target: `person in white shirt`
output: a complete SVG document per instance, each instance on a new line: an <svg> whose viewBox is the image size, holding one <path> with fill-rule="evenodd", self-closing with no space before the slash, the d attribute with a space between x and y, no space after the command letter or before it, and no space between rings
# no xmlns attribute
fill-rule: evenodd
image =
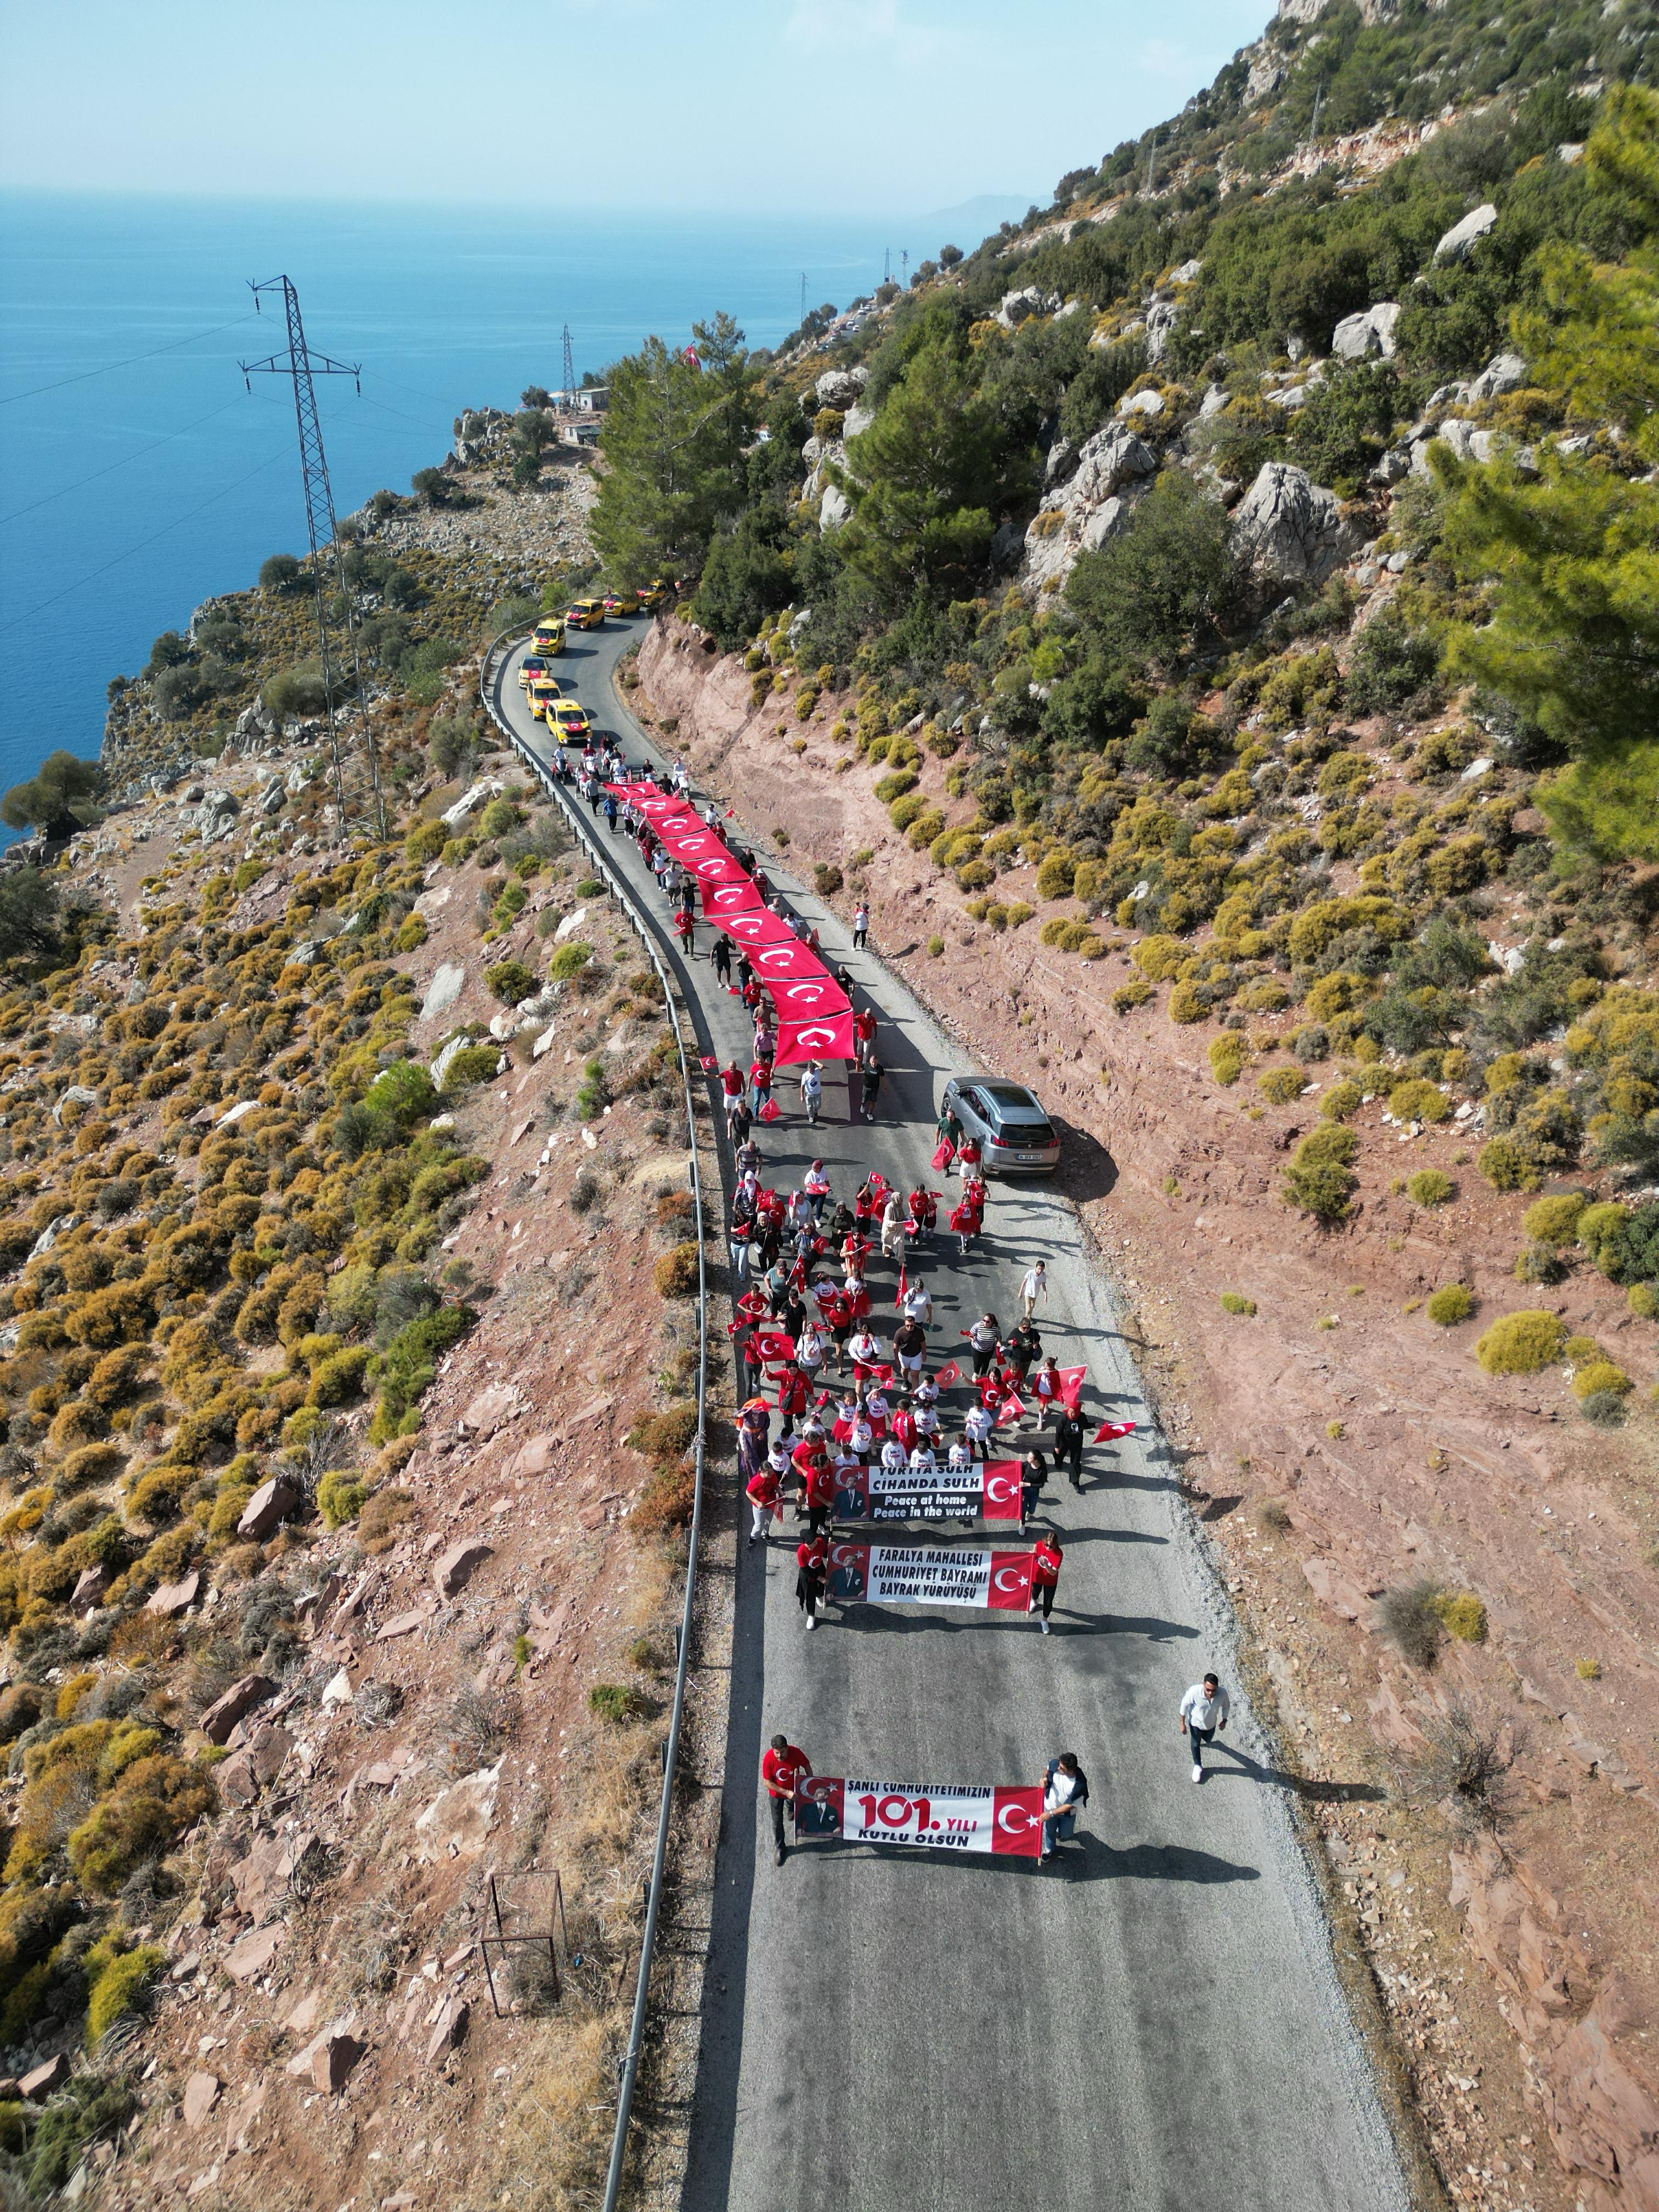
<svg viewBox="0 0 1659 2212"><path fill-rule="evenodd" d="M827 1347L825 1339L816 1324L810 1322L798 1340L795 1357L797 1364L810 1382L815 1382L824 1363Z"/></svg>
<svg viewBox="0 0 1659 2212"><path fill-rule="evenodd" d="M888 1199L882 1218L880 1243L883 1258L902 1260L908 1248L907 1215L898 1194L896 1190Z"/></svg>
<svg viewBox="0 0 1659 2212"><path fill-rule="evenodd" d="M976 1404L969 1409L964 1420L965 1439L974 1459L981 1462L987 1458L988 1442L994 1430L994 1418L991 1411L982 1404Z"/></svg>
<svg viewBox="0 0 1659 2212"><path fill-rule="evenodd" d="M890 1435L883 1444L881 1457L881 1465L884 1470L896 1473L903 1470L907 1464L907 1456L903 1445Z"/></svg>
<svg viewBox="0 0 1659 2212"><path fill-rule="evenodd" d="M927 1439L919 1437L909 1455L908 1466L911 1472L932 1474L937 1471L936 1455Z"/></svg>
<svg viewBox="0 0 1659 2212"><path fill-rule="evenodd" d="M1200 1784L1204 1778L1202 1751L1218 1732L1224 1730L1231 1710L1228 1692L1220 1686L1218 1676L1212 1672L1188 1689L1179 1708L1179 1732L1190 1739L1193 1783Z"/></svg>
<svg viewBox="0 0 1659 2212"><path fill-rule="evenodd" d="M823 1090L821 1072L817 1061L808 1061L800 1072L799 1085L803 1108L811 1126L817 1126L821 1114Z"/></svg>
<svg viewBox="0 0 1659 2212"><path fill-rule="evenodd" d="M967 1474L972 1468L975 1461L969 1444L958 1442L951 1443L949 1449L947 1462L950 1471L955 1474Z"/></svg>
<svg viewBox="0 0 1659 2212"><path fill-rule="evenodd" d="M854 921L853 945L855 950L862 948L866 944L869 926L869 912L866 905L861 900L854 908Z"/></svg>
<svg viewBox="0 0 1659 2212"><path fill-rule="evenodd" d="M925 1283L919 1278L908 1286L903 1310L907 1318L927 1328L933 1323L933 1300Z"/></svg>
<svg viewBox="0 0 1659 2212"><path fill-rule="evenodd" d="M1074 1828L1076 1814L1087 1799L1087 1783L1075 1753L1062 1753L1049 1766L1044 1778L1042 1808L1044 1816L1041 1858L1051 1856L1058 1841L1070 1837Z"/></svg>
<svg viewBox="0 0 1659 2212"><path fill-rule="evenodd" d="M1030 1322L1037 1304L1043 1299L1046 1291L1046 1267L1044 1261L1039 1261L1026 1271L1020 1285L1020 1294L1025 1319Z"/></svg>

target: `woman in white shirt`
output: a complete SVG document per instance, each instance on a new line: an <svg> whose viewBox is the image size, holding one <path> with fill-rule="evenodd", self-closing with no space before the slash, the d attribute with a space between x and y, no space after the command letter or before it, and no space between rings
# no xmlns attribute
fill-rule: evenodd
<svg viewBox="0 0 1659 2212"><path fill-rule="evenodd" d="M988 1456L988 1442L994 1431L994 1419L989 1408L980 1403L969 1408L964 1420L965 1439L975 1461L983 1462Z"/></svg>
<svg viewBox="0 0 1659 2212"><path fill-rule="evenodd" d="M1076 1814L1087 1801L1088 1785L1074 1753L1062 1753L1049 1766L1044 1778L1042 1859L1051 1856L1059 1840L1069 1838L1074 1829Z"/></svg>

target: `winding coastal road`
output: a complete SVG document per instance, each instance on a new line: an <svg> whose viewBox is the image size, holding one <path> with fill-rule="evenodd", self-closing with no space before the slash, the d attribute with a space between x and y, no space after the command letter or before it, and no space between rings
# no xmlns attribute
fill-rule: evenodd
<svg viewBox="0 0 1659 2212"><path fill-rule="evenodd" d="M1176 1716L1182 1692L1211 1665L1230 1679L1231 1617L1177 1499L1174 1462L1148 1419L1107 1286L1089 1264L1075 1210L1056 1190L993 1182L984 1236L965 1262L943 1233L922 1266L935 1301L929 1365L951 1354L960 1328L988 1306L1008 1325L1027 1261L1047 1256L1049 1294L1038 1326L1062 1366L1086 1364L1085 1435L1109 1416L1142 1423L1123 1443L1086 1448L1083 1494L1052 1477L1045 1502L1066 1550L1051 1637L1023 1615L860 1607L805 1635L794 1600L793 1526L766 1552L738 1547L729 1748L686 2212L1406 2212L1410 2196L1334 1972L1317 1889L1296 1841L1283 1775L1240 1692L1206 1784L1194 1788ZM1055 1863L843 1845L803 1846L775 1869L757 1779L763 1744L781 1729L825 1772L945 1784L1034 1782L1059 1750L1077 1751L1092 1788L1076 1844ZM783 884L878 1012L885 1081L874 1125L854 1124L842 1078L826 1081L824 1123L810 1150L793 1085L780 1071L786 1118L761 1133L770 1178L789 1188L817 1150L843 1196L875 1165L902 1188L928 1175L938 1095L964 1057L830 911ZM611 678L638 623L573 637L557 674L633 760L661 758L618 702ZM702 926L696 960L678 968L706 1049L747 1061L748 1024L738 1002L714 987ZM516 681L520 648L494 672L497 711L532 750L547 750ZM630 841L617 838L614 856L649 913L664 904ZM893 1268L872 1265L878 1332L891 1334Z"/></svg>

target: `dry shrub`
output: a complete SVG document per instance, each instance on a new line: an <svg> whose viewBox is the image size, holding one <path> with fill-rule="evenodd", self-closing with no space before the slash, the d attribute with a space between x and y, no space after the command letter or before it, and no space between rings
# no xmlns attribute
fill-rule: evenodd
<svg viewBox="0 0 1659 2212"><path fill-rule="evenodd" d="M1437 1585L1426 1579L1387 1589L1376 1602L1377 1631L1414 1667L1426 1670L1434 1665L1442 1631L1437 1602L1441 1594Z"/></svg>
<svg viewBox="0 0 1659 2212"><path fill-rule="evenodd" d="M1395 1763L1395 1784L1406 1802L1437 1808L1457 1832L1495 1834L1514 1817L1518 1802L1511 1773L1512 1753L1503 1723L1489 1717L1477 1717L1461 1698L1419 1724L1425 1745L1420 1752L1398 1754Z"/></svg>
<svg viewBox="0 0 1659 2212"><path fill-rule="evenodd" d="M396 1540L401 1526L415 1512L415 1498L408 1490L389 1485L373 1493L361 1510L358 1529L359 1540L367 1553L384 1552Z"/></svg>
<svg viewBox="0 0 1659 2212"><path fill-rule="evenodd" d="M586 2212L603 2193L614 2119L617 2063L623 2039L620 2014L579 2021L557 2021L544 2029L541 2060L506 2120L497 2179L510 2179L514 2203L534 2212Z"/></svg>
<svg viewBox="0 0 1659 2212"><path fill-rule="evenodd" d="M670 1463L653 1474L641 1490L630 1518L630 1526L636 1535L653 1534L689 1527L696 1498L695 1468Z"/></svg>
<svg viewBox="0 0 1659 2212"><path fill-rule="evenodd" d="M440 1724L436 1765L449 1780L458 1780L492 1764L506 1737L505 1717L497 1703L469 1682L461 1686L452 1699Z"/></svg>

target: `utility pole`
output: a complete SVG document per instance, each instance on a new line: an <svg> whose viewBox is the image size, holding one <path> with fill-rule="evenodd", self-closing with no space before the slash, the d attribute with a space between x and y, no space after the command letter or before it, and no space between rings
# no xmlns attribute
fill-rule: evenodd
<svg viewBox="0 0 1659 2212"><path fill-rule="evenodd" d="M288 337L287 349L259 361L239 362L249 390L253 372L288 376L293 385L312 563L312 575L336 801L343 836L345 824L345 793L335 711L336 695L345 689L347 669L336 670L331 650L326 611L325 567L331 562L334 580L343 603L350 684L355 691L380 839L387 837L387 823L376 754L365 700L352 597L345 579L313 384L314 374L351 375L360 392L361 364L348 365L310 350L306 342L297 292L287 276L248 283L258 313L263 293L281 290Z"/></svg>
<svg viewBox="0 0 1659 2212"><path fill-rule="evenodd" d="M800 275L800 301L799 323L804 324L806 314L807 272L802 271Z"/></svg>
<svg viewBox="0 0 1659 2212"><path fill-rule="evenodd" d="M566 408L574 410L575 397L573 344L568 322L562 325L562 370L565 390Z"/></svg>
<svg viewBox="0 0 1659 2212"><path fill-rule="evenodd" d="M890 246L884 249L884 283L890 281L890 264L891 250Z"/></svg>
<svg viewBox="0 0 1659 2212"><path fill-rule="evenodd" d="M908 249L903 249L901 255L902 269L901 284L908 288Z"/></svg>

